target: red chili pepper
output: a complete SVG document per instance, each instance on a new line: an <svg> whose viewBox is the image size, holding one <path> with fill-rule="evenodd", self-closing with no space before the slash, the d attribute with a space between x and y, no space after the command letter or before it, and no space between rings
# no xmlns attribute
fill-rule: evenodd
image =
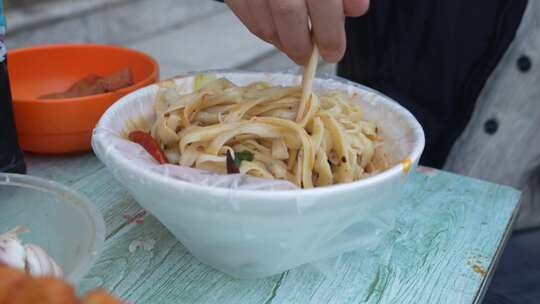
<svg viewBox="0 0 540 304"><path fill-rule="evenodd" d="M159 145L151 136L151 135L142 131L134 131L128 134L131 141L141 145L147 152L153 156L153 158L161 164L167 164L168 161L164 153L161 149Z"/></svg>
<svg viewBox="0 0 540 304"><path fill-rule="evenodd" d="M235 162L230 151L228 150L227 149L226 158L226 162L227 174L239 174L240 172L238 165Z"/></svg>

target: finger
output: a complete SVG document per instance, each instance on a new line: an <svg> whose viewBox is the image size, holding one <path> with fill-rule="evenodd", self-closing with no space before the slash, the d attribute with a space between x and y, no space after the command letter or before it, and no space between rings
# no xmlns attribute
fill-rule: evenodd
<svg viewBox="0 0 540 304"><path fill-rule="evenodd" d="M303 65L308 62L313 46L308 25L308 12L305 0L274 0L270 2L270 7L274 21L282 47L282 50L294 61L298 64Z"/></svg>
<svg viewBox="0 0 540 304"><path fill-rule="evenodd" d="M249 8L247 4L250 0L225 0L225 2L230 8L233 12L240 20L246 27L250 31L257 36L258 30L257 26L249 12Z"/></svg>
<svg viewBox="0 0 540 304"><path fill-rule="evenodd" d="M370 3L370 0L343 0L344 10L346 16L353 17L358 17L363 15L368 11Z"/></svg>
<svg viewBox="0 0 540 304"><path fill-rule="evenodd" d="M346 39L344 19L343 0L308 0L308 7L312 25L312 29L315 40L319 48L321 55L325 61L334 63L340 60L344 56L346 45Z"/></svg>
<svg viewBox="0 0 540 304"><path fill-rule="evenodd" d="M270 6L267 0L249 0L247 2L250 15L257 28L257 32L256 35L263 40L267 42L275 45L276 47L281 48L281 45L276 27L274 23L273 17L270 10Z"/></svg>

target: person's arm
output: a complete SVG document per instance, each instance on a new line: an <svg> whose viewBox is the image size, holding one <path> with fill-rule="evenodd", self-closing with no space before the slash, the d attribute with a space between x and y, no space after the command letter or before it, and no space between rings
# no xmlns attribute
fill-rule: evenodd
<svg viewBox="0 0 540 304"><path fill-rule="evenodd" d="M305 64L309 59L314 43L318 45L322 58L328 62L337 62L343 57L346 47L346 38L344 24L345 16L360 16L366 13L369 6L369 0L225 0L225 2L250 31L263 40L274 45L285 53L298 64ZM311 20L312 27L310 32L309 24Z"/></svg>

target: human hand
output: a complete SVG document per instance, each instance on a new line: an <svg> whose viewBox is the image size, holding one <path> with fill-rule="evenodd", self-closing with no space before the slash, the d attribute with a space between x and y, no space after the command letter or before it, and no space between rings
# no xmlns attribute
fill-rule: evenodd
<svg viewBox="0 0 540 304"><path fill-rule="evenodd" d="M344 22L346 16L355 17L365 14L369 6L369 0L224 0L236 15L251 32L263 40L272 44L285 53L298 64L304 65L308 62L314 43L316 43L324 60L333 63L338 61L343 57L346 47L346 38ZM309 28L309 20L311 20L312 28L312 35Z"/></svg>

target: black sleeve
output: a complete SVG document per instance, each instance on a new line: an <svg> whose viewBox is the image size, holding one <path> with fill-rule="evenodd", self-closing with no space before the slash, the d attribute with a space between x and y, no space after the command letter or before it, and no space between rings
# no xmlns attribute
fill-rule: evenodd
<svg viewBox="0 0 540 304"><path fill-rule="evenodd" d="M488 78L514 38L528 0L476 0L473 5L469 0L379 0L371 2L370 11L364 17L346 20L348 47L344 60L340 63L338 72L341 76L377 89L399 102L417 117L426 132L426 148L420 163L436 167L442 167L453 144L469 122L477 98Z"/></svg>

